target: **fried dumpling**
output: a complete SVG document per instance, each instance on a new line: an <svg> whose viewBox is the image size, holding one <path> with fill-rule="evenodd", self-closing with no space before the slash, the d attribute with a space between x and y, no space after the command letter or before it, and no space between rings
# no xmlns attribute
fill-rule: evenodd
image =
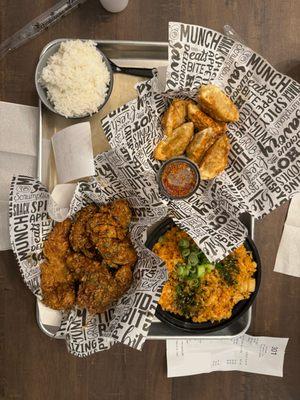
<svg viewBox="0 0 300 400"><path fill-rule="evenodd" d="M185 122L187 114L187 106L190 101L189 100L175 99L174 99L171 104L165 112L161 121L165 136L170 136L177 127L181 126Z"/></svg>
<svg viewBox="0 0 300 400"><path fill-rule="evenodd" d="M187 107L188 113L188 119L193 122L196 129L200 131L210 127L214 129L217 132L221 133L225 133L226 129L226 124L223 122L219 122L215 121L209 116L204 113L197 105L193 103L189 103Z"/></svg>
<svg viewBox="0 0 300 400"><path fill-rule="evenodd" d="M187 157L199 165L203 157L208 149L212 146L216 139L219 135L219 132L214 130L213 128L208 128L196 133L193 138L193 139L187 147L186 152Z"/></svg>
<svg viewBox="0 0 300 400"><path fill-rule="evenodd" d="M202 110L213 118L219 121L228 122L236 122L239 118L239 112L236 106L231 100L221 89L214 85L210 84L206 85L202 85L199 90L197 98L200 106Z"/></svg>
<svg viewBox="0 0 300 400"><path fill-rule="evenodd" d="M154 158L158 160L164 161L169 159L173 157L182 155L185 151L193 136L194 130L194 125L191 121L182 125L173 131L172 135L161 140L156 147L154 151Z"/></svg>
<svg viewBox="0 0 300 400"><path fill-rule="evenodd" d="M212 179L220 173L227 167L228 163L228 156L230 148L229 140L226 134L221 135L216 141L208 150L203 158L199 168L200 172L201 179L206 180Z"/></svg>

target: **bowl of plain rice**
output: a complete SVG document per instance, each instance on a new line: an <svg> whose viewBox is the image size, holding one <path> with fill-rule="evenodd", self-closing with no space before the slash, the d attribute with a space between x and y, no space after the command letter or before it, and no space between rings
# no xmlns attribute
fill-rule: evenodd
<svg viewBox="0 0 300 400"><path fill-rule="evenodd" d="M96 42L89 40L66 40L52 43L43 51L36 69L35 80L37 91L41 100L48 109L67 118L81 118L89 116L99 111L107 102L112 90L113 82L113 74L108 60L102 52L96 46Z"/></svg>

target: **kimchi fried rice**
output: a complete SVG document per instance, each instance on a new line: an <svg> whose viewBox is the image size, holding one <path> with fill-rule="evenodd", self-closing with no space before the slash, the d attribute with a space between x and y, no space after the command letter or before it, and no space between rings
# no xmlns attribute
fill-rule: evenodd
<svg viewBox="0 0 300 400"><path fill-rule="evenodd" d="M214 264L209 261L189 236L177 227L173 227L160 238L153 248L154 252L165 262L169 277L163 289L159 303L164 310L180 315L197 323L209 321L214 322L231 317L233 307L240 301L248 298L255 289L255 280L252 276L256 270L256 264L252 258L252 254L242 245L236 249L222 261Z"/></svg>

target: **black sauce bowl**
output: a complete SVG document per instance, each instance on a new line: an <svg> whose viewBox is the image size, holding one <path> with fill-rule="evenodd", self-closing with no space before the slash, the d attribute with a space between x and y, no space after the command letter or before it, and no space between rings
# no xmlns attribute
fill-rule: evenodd
<svg viewBox="0 0 300 400"><path fill-rule="evenodd" d="M261 278L261 264L259 254L253 240L249 237L247 237L244 244L247 250L252 252L253 261L257 263L257 268L253 276L256 282L255 289L250 295L250 297L237 303L233 308L231 317L217 322L208 322L196 323L191 320L164 310L163 310L159 304L157 305L156 314L155 314L158 319L172 327L186 332L195 333L203 333L203 334L220 330L230 325L234 321L240 318L250 307L253 303L259 290ZM176 225L171 218L167 218L153 230L147 239L146 246L151 250L162 235Z"/></svg>
<svg viewBox="0 0 300 400"><path fill-rule="evenodd" d="M199 171L198 167L193 161L188 158L184 156L177 156L179 157L174 157L164 162L160 168L157 173L157 180L160 192L162 195L173 200L182 200L187 198L194 194L198 188L201 180ZM179 196L173 196L165 189L163 184L162 181L162 176L164 171L166 167L167 166L173 163L177 163L178 162L182 162L189 166L193 171L196 179L195 184L193 188L187 195Z"/></svg>

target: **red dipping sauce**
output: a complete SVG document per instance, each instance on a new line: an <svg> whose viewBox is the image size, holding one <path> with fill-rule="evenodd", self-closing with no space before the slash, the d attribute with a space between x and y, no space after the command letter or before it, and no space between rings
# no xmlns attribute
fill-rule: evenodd
<svg viewBox="0 0 300 400"><path fill-rule="evenodd" d="M164 164L160 172L159 176L162 192L169 197L179 199L188 197L195 192L198 186L199 182L199 174L197 166L189 160L184 158L176 158L168 161Z"/></svg>

